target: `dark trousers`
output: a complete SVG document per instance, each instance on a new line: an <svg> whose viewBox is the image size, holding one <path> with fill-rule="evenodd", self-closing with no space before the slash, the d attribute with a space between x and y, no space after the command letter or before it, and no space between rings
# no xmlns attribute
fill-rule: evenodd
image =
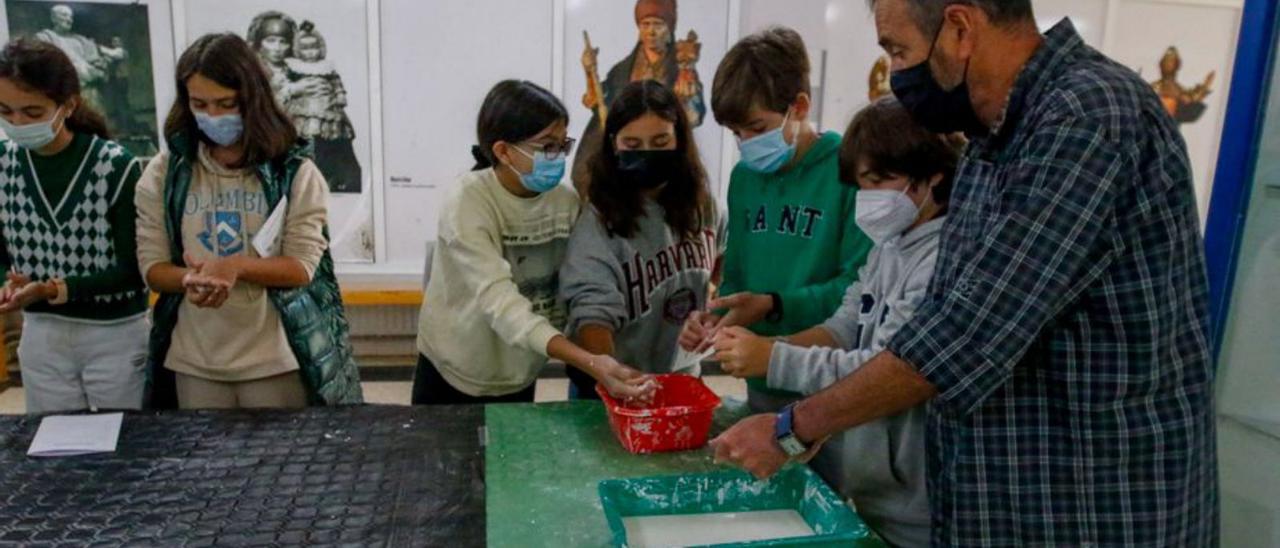
<svg viewBox="0 0 1280 548"><path fill-rule="evenodd" d="M600 397L596 390L597 381L588 374L572 366L566 365L566 374L570 382L569 387L569 399L574 400L600 400Z"/></svg>
<svg viewBox="0 0 1280 548"><path fill-rule="evenodd" d="M414 377L411 400L412 405L451 405L501 403L529 403L534 402L535 384L515 393L501 396L481 397L468 395L456 389L445 380L435 365L427 358L420 353Z"/></svg>

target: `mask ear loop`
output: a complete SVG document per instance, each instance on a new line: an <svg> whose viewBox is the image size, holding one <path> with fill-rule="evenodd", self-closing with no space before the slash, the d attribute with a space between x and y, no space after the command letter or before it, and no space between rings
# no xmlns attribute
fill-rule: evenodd
<svg viewBox="0 0 1280 548"><path fill-rule="evenodd" d="M517 144L508 144L509 147L516 150L528 158L532 161L531 173L536 170L536 160L535 156L526 152ZM523 179L524 176L529 175L520 172L509 162L502 164L512 171L519 177Z"/></svg>
<svg viewBox="0 0 1280 548"><path fill-rule="evenodd" d="M55 138L66 127L66 124L72 113L68 113L63 116L61 127L54 131ZM60 105L54 116L55 118L63 112L65 105Z"/></svg>
<svg viewBox="0 0 1280 548"><path fill-rule="evenodd" d="M931 43L929 52L924 62L929 66L929 72L937 86L937 77L933 74L932 67L927 63L930 63L938 41L941 35L941 32L945 26L945 14L943 20L939 22L937 29ZM966 62L961 82L949 90L944 90L949 92L963 85L967 85L967 79L972 59L970 57Z"/></svg>
<svg viewBox="0 0 1280 548"><path fill-rule="evenodd" d="M791 113L791 107L788 107L788 109L784 116L784 119L782 123L782 134L784 142L786 142L785 137L786 130L792 120L791 121L789 117ZM795 142L798 137L798 128L793 136L793 141L790 145L795 145Z"/></svg>

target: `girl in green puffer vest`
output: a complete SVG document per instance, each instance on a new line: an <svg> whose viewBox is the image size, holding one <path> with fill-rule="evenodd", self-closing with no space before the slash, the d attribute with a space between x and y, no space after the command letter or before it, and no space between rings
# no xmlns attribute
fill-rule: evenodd
<svg viewBox="0 0 1280 548"><path fill-rule="evenodd" d="M298 140L293 124L272 98L268 77L255 54L242 39L230 33L199 38L182 56L177 67L177 98L164 127L169 151L155 158L144 172L137 191L139 265L150 288L162 295L155 308L150 360L152 407L196 408L297 407L305 405L361 403L361 391L328 245L326 222L328 191L305 143Z"/></svg>

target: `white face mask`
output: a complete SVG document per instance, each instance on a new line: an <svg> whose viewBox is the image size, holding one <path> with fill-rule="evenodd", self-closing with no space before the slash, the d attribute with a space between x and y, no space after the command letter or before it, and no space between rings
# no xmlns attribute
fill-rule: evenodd
<svg viewBox="0 0 1280 548"><path fill-rule="evenodd" d="M877 246L902 234L915 222L919 214L919 208L906 194L907 190L860 190L856 196L855 221L858 226Z"/></svg>
<svg viewBox="0 0 1280 548"><path fill-rule="evenodd" d="M0 117L0 125L8 139L23 148L30 150L40 149L51 143L62 129L61 125L66 123L64 118L55 130L54 126L63 110L60 106L49 120L17 126Z"/></svg>

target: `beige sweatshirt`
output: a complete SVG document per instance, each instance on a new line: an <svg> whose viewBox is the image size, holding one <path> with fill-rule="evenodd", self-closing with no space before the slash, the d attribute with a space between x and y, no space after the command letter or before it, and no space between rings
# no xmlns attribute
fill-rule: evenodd
<svg viewBox="0 0 1280 548"><path fill-rule="evenodd" d="M453 194L441 207L437 242L419 322L418 350L433 362L452 387L472 396L495 396L516 393L533 383L546 360L546 345L561 331L567 315L558 299L558 272L567 250L568 240L579 211L578 195L564 185L534 198L518 198L504 188L491 168L462 175Z"/></svg>
<svg viewBox="0 0 1280 548"><path fill-rule="evenodd" d="M165 366L176 372L214 381L239 382L269 377L298 369L298 363L287 342L281 320L264 287L240 280L232 289L226 302L218 309L200 308L183 300ZM201 144L182 220L183 249L198 261L239 255L259 257L251 243L270 212L259 178L250 170L230 170L213 161ZM315 164L306 160L297 173L288 202L280 254L300 260L309 276L313 275L327 245L322 233L327 214L328 187ZM172 262L163 201L165 180L169 159L168 153L162 153L151 161L138 183L136 190L138 258L143 277L157 264Z"/></svg>

